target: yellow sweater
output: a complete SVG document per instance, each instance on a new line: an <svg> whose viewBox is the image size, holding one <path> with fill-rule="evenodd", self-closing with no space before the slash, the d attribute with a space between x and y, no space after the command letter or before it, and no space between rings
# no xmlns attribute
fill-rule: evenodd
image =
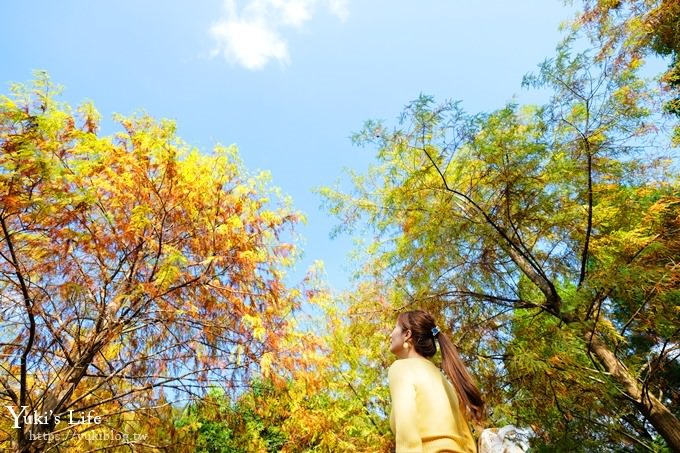
<svg viewBox="0 0 680 453"><path fill-rule="evenodd" d="M423 358L408 358L395 361L390 368L388 374L392 405L390 420L391 428L396 437L396 453L422 452L440 452L476 453L476 446L464 415L461 411L456 391L440 370L430 360Z"/></svg>

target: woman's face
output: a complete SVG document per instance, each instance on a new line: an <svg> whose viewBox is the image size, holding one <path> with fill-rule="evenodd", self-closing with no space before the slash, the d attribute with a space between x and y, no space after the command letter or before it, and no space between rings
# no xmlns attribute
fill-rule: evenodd
<svg viewBox="0 0 680 453"><path fill-rule="evenodd" d="M406 341L408 337L407 332L404 332L398 322L397 322L390 336L391 343L390 344L390 352L391 352L398 356L402 355L406 351L403 347L404 342Z"/></svg>

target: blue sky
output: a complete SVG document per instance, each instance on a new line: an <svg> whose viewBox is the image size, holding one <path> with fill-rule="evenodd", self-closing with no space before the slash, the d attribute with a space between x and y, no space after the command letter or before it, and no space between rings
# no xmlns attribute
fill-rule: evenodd
<svg viewBox="0 0 680 453"><path fill-rule="evenodd" d="M372 158L371 150L353 147L348 137L368 119L395 120L404 105L422 93L463 101L463 107L472 112L496 109L514 97L527 103L540 98L519 88L522 76L552 54L560 37L559 24L574 14L559 0L484 1L450 0L405 1L401 0L205 0L198 2L171 0L121 0L114 2L26 0L0 3L3 25L0 29L0 83L5 94L10 82L30 81L33 69L47 69L54 82L65 86L63 99L73 104L92 99L106 120L104 133L115 131L110 119L113 113L129 114L143 110L155 117L176 119L181 138L207 152L217 143L237 145L248 170L270 170L274 184L293 198L295 207L306 213L308 224L299 228L305 252L297 270L302 271L315 260L324 260L330 284L336 289L347 287L351 270L346 256L351 246L350 238L328 238L335 221L323 211L313 188L334 183L342 174L342 167L365 168Z"/></svg>

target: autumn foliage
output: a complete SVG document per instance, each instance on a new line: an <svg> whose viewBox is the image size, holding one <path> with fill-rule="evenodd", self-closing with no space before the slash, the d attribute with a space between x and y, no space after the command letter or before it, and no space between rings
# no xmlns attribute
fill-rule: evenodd
<svg viewBox="0 0 680 453"><path fill-rule="evenodd" d="M303 218L262 173L248 173L234 146L217 146L210 152L197 150L178 138L174 122L141 115L114 117L117 132L103 135L100 115L89 102L74 109L58 100L58 90L44 73L0 98L0 449L19 451L144 451L207 452L392 451L386 371L393 359L386 340L399 311L419 307L434 313L438 326L452 336L482 389L489 411L489 427L513 423L528 430L536 451L680 451L680 174L678 170L678 2L669 0L584 0L570 31L553 56L524 78L524 87L544 90L550 97L541 105L508 104L488 113L470 114L457 103L422 95L405 107L397 125L370 120L353 140L375 152L375 163L364 172L350 172L351 187L319 189L330 213L339 217L338 231L358 235L354 286L339 294L326 286L320 262L299 284L291 283L290 269L298 257L295 227ZM670 58L670 64L657 81L643 77L644 57L651 52ZM593 48L578 52L586 40Z"/></svg>
<svg viewBox="0 0 680 453"><path fill-rule="evenodd" d="M90 103L73 110L53 98L55 88L44 73L30 87L15 86L12 96L0 98L0 340L1 344L0 401L23 415L38 414L38 418L13 417L8 409L2 407L0 445L26 451L41 451L61 444L82 449L125 443L119 435L153 431L158 409L203 392L212 384L234 393L248 385L251 373L292 368L297 354L289 342L293 315L303 299L302 288L290 289L283 280L296 255L293 228L300 218L268 183L266 174L247 175L234 147L218 147L208 155L191 148L176 136L174 123L142 116L116 118L123 131L107 136L99 135L99 116ZM99 415L100 421L69 426L69 413ZM87 443L97 433L118 433L111 442Z"/></svg>
<svg viewBox="0 0 680 453"><path fill-rule="evenodd" d="M509 104L492 112L469 114L455 101L438 102L423 94L405 107L396 125L372 120L355 137L356 143L374 151L375 161L365 172L350 172L352 190L322 189L330 211L338 216L341 228L368 238L363 278L383 288L393 310L423 308L437 314L440 325L448 328L480 382L489 408L492 427L511 423L532 429L531 444L541 451L680 451L679 361L680 197L677 154L672 145L672 118L664 117L664 94L640 74L640 64L623 64L618 54L594 50L578 52L574 34L559 45L556 54L523 80L526 87L548 89L552 96L542 105ZM386 307L377 301L364 307L367 313L382 313Z"/></svg>

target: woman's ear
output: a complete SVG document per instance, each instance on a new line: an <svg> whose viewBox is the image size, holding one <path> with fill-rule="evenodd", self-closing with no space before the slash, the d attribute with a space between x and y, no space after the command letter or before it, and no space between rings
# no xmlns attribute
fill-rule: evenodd
<svg viewBox="0 0 680 453"><path fill-rule="evenodd" d="M405 333L404 334L404 341L410 340L412 337L412 333L410 329L408 331L407 329Z"/></svg>

